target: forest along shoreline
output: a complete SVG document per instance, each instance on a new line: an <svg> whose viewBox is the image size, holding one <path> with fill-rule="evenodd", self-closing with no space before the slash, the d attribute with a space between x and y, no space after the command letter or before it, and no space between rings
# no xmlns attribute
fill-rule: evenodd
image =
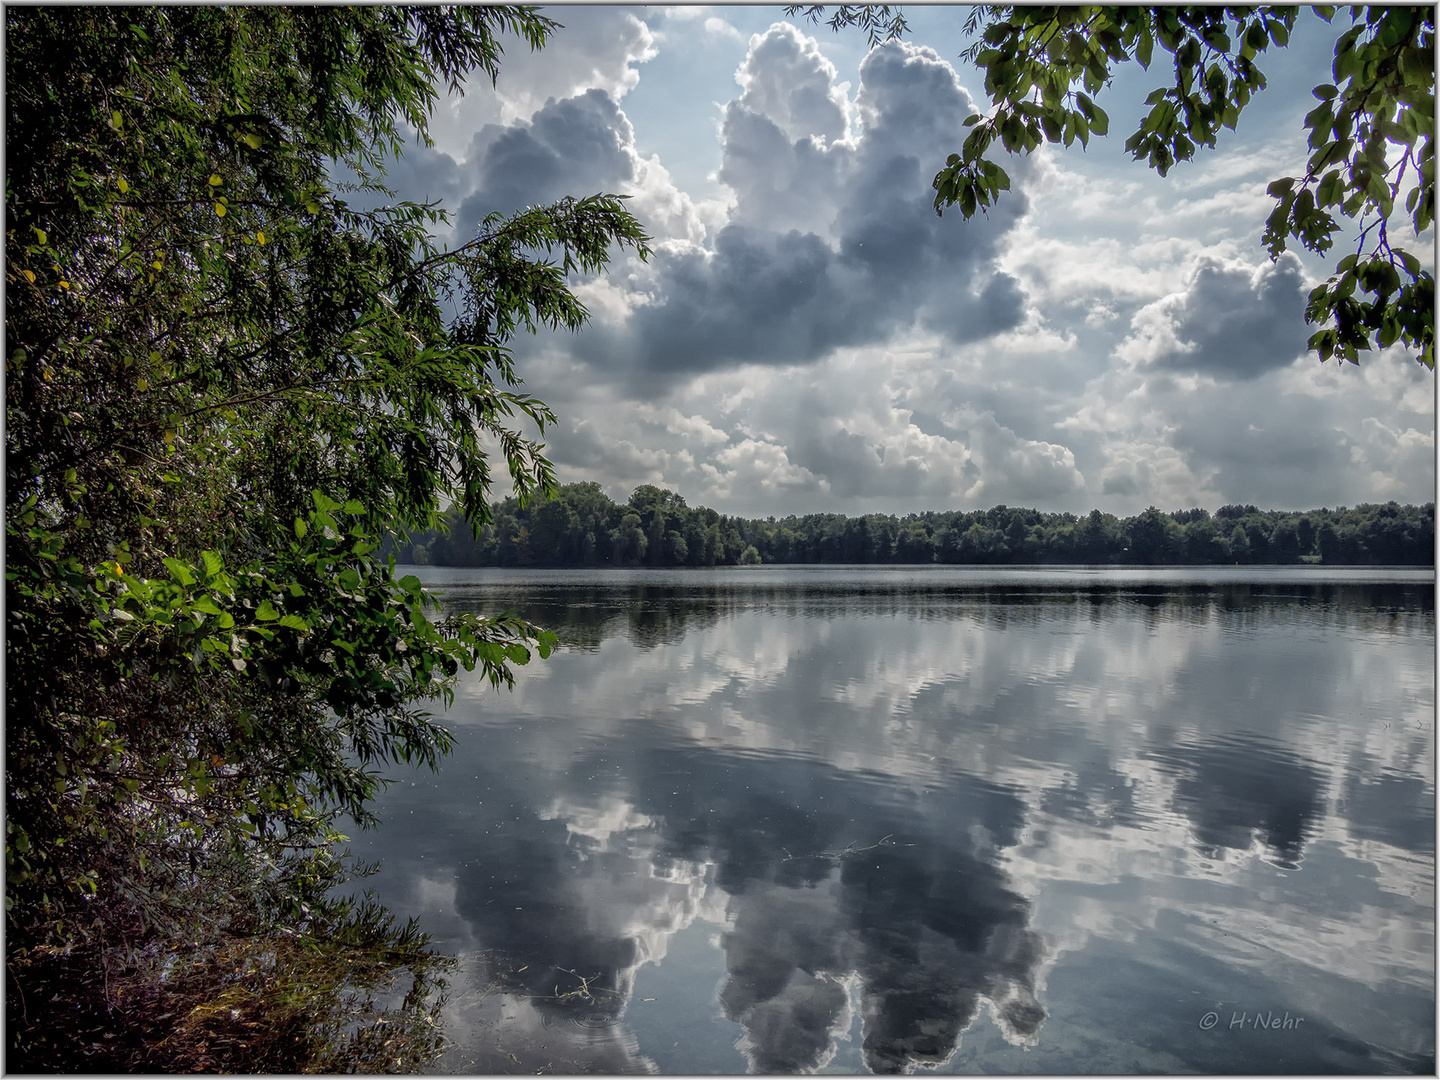
<svg viewBox="0 0 1440 1080"><path fill-rule="evenodd" d="M515 497L493 504L491 521L475 534L455 508L446 512L439 527L385 539L380 552L407 564L461 567L665 567L795 563L897 564L1057 564L1124 565L1309 564L1351 566L1434 566L1434 504L1401 505L1394 502L1302 511L1262 510L1249 504L1162 512L1153 506L1126 519L1094 509L1086 516L998 506L985 510L930 511L899 516L875 513L851 517L831 512L749 519L689 505L681 495L652 485L637 487L626 504L616 504L593 482L562 485L551 501L523 506Z"/></svg>

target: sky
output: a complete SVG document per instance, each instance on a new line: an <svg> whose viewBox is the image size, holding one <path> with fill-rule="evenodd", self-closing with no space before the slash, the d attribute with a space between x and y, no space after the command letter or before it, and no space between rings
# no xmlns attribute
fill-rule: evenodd
<svg viewBox="0 0 1440 1080"><path fill-rule="evenodd" d="M648 263L619 252L605 273L574 284L593 317L582 332L543 333L513 343L525 387L559 415L543 437L560 482L595 481L617 502L643 483L669 488L695 504L746 516L1031 507L1047 511L1132 513L1242 503L1283 510L1435 498L1435 378L1399 346L1354 365L1321 364L1306 348L1305 297L1355 241L1338 240L1331 259L1289 252L1273 263L1259 243L1273 178L1303 174L1312 86L1329 81L1334 38L1350 23L1302 13L1289 47L1260 59L1269 84L1217 146L1160 178L1122 149L1163 69L1126 66L1095 100L1111 115L1110 137L1002 161L1013 187L987 215L934 214L931 178L964 140L964 118L987 107L981 74L964 62L966 7L906 7L911 33L871 51L862 34L786 18L782 7L542 7L564 26L539 53L508 37L497 85L478 75L460 96L441 97L431 124L432 148L413 143L386 179L402 198L443 201L455 229L441 240L462 244L488 213L605 191L624 195L655 243ZM1433 273L1433 229L1411 244Z"/></svg>

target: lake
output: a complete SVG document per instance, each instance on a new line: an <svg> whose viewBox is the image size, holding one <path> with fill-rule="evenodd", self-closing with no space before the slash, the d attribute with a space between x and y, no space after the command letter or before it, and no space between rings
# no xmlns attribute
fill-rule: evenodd
<svg viewBox="0 0 1440 1080"><path fill-rule="evenodd" d="M457 744L438 774L401 771L377 806L384 825L353 837L355 854L384 863L369 885L399 915L418 915L439 950L460 956L443 1019L451 1044L439 1072L758 1073L900 1071L1031 1073L1433 1073L1435 1069L1435 582L1432 571L1307 568L771 567L692 571L414 570L451 610L516 611L557 631L564 647L518 671L513 693L464 676L444 720Z"/></svg>

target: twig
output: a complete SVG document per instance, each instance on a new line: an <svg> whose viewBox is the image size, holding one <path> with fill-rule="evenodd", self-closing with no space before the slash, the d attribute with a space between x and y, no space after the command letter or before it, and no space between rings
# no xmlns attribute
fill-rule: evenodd
<svg viewBox="0 0 1440 1080"><path fill-rule="evenodd" d="M888 834L872 844L865 847L855 847L856 841L849 842L844 849L836 850L823 850L813 855L795 857L787 848L781 847L786 854L786 859L781 861L790 861L801 858L822 858L837 862L848 856L865 852L884 846L916 846L912 843L902 844L890 843L893 834Z"/></svg>

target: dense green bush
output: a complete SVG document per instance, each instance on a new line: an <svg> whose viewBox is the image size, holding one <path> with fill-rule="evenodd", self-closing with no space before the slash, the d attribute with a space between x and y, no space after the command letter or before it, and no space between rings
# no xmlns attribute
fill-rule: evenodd
<svg viewBox="0 0 1440 1080"><path fill-rule="evenodd" d="M480 444L493 437L522 496L550 488L551 468L513 419L552 420L544 405L520 393L506 342L524 326L579 327L587 316L566 285L571 271L597 271L615 242L645 251L645 237L617 197L601 195L489 218L462 247L440 251L428 234L443 215L408 202L355 211L329 177L339 162L371 193L409 125L423 133L438 84L497 69L502 30L538 46L556 24L523 8L12 7L6 10L6 911L11 1047L17 1061L44 1062L45 1010L25 1010L23 971L60 956L73 986L77 957L108 972L136 971L168 948L267 936L410 948L415 935L330 894L344 873L335 850L342 816L364 823L387 763L434 764L450 738L423 710L462 665L500 683L550 639L516 618L430 620L431 603L413 578L396 579L374 549L382 531L434 525L440 504L452 501L479 524L488 516L491 465ZM156 1062L143 1056L103 1058L111 1070Z"/></svg>

